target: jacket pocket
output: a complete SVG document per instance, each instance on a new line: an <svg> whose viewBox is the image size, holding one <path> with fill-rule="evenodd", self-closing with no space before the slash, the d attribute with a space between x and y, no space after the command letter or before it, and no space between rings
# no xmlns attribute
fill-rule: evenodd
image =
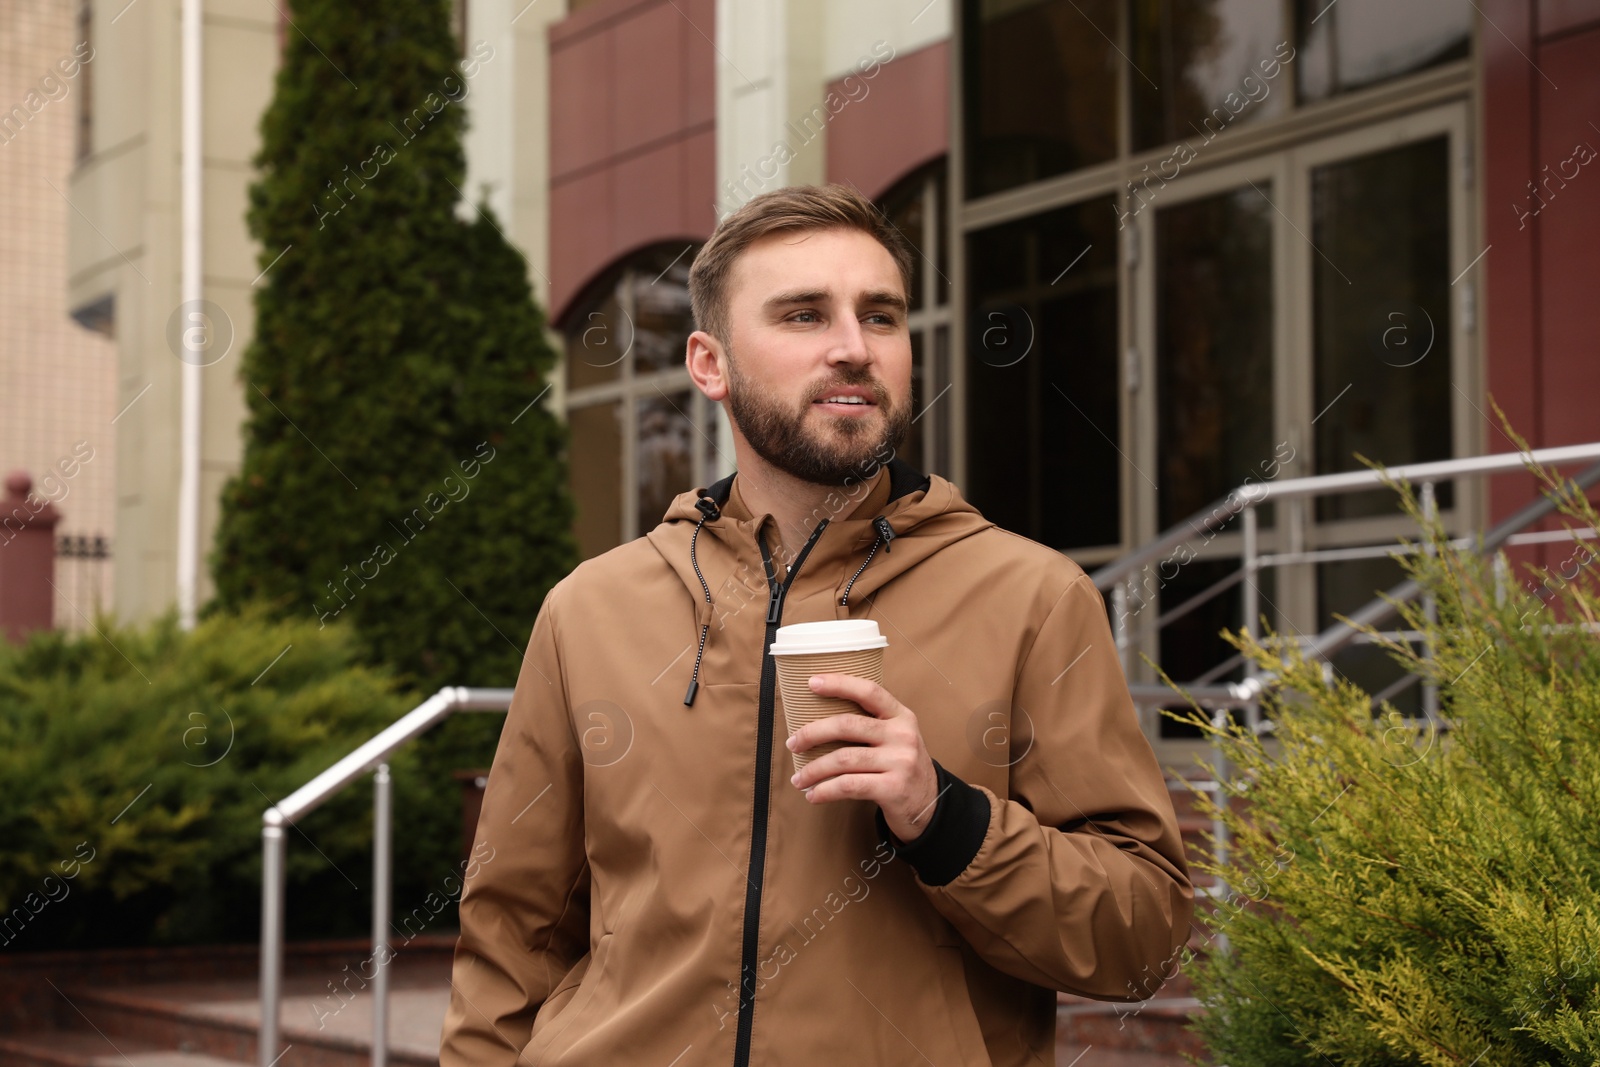
<svg viewBox="0 0 1600 1067"><path fill-rule="evenodd" d="M557 1038L563 1035L579 1017L604 978L603 969L612 934L603 933L593 950L564 976L537 1013L528 1044L523 1050L523 1056L532 1053L536 1059L549 1051ZM573 1036L582 1034L584 1030L578 1029Z"/></svg>
<svg viewBox="0 0 1600 1067"><path fill-rule="evenodd" d="M978 1067L990 1067L992 1062L967 988L962 948L960 944L935 943L934 950L937 958L939 983L947 1009L945 1017L951 1029L951 1038L959 1051L961 1063Z"/></svg>

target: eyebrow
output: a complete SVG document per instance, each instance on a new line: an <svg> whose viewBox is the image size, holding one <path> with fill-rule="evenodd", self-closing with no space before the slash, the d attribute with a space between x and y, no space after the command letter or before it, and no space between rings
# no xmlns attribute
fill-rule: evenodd
<svg viewBox="0 0 1600 1067"><path fill-rule="evenodd" d="M833 296L829 289L803 289L778 293L766 300L762 306L765 311L774 311L797 304L826 302ZM908 304L903 296L893 290L871 290L860 294L862 304L890 307L903 313L908 313Z"/></svg>

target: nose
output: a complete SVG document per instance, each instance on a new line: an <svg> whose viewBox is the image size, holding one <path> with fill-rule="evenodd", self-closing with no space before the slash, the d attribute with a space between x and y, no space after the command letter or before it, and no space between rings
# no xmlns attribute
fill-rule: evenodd
<svg viewBox="0 0 1600 1067"><path fill-rule="evenodd" d="M827 359L830 366L845 363L868 364L872 359L861 324L854 316L845 315L838 318L838 327L830 333Z"/></svg>

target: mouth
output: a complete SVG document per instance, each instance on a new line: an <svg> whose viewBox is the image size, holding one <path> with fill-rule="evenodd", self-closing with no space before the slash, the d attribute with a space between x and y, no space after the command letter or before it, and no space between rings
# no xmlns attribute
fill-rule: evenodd
<svg viewBox="0 0 1600 1067"><path fill-rule="evenodd" d="M812 403L827 412L859 417L874 411L877 405L871 396L864 390L852 388L830 393Z"/></svg>

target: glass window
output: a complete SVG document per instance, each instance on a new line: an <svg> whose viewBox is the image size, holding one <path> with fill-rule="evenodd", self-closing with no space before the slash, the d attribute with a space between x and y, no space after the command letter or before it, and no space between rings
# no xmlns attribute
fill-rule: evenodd
<svg viewBox="0 0 1600 1067"><path fill-rule="evenodd" d="M880 208L915 250L908 326L912 345L912 398L914 419L897 449L898 456L920 471L949 475L949 402L944 395L949 385L948 348L949 298L946 161L941 158L902 180L881 198Z"/></svg>
<svg viewBox="0 0 1600 1067"><path fill-rule="evenodd" d="M1123 62L1117 47L1120 13L1117 0L978 0L964 4L964 117L967 197L978 197L1114 158L1117 152L1117 92L1119 64Z"/></svg>
<svg viewBox="0 0 1600 1067"><path fill-rule="evenodd" d="M1312 169L1314 430L1316 474L1365 469L1356 454L1390 465L1449 458L1452 450L1448 160L1447 139L1440 137ZM1320 498L1317 517L1325 520L1394 513L1393 493L1384 491ZM1451 505L1451 483L1440 483L1439 506Z"/></svg>
<svg viewBox="0 0 1600 1067"><path fill-rule="evenodd" d="M77 112L75 155L76 162L83 163L92 153L93 115L93 63L85 62L80 67L76 106ZM79 40L87 55L93 56L93 6L91 0L80 0L77 17Z"/></svg>
<svg viewBox="0 0 1600 1067"><path fill-rule="evenodd" d="M695 245L681 244L650 248L632 256L597 282L566 318L567 409L572 442L572 485L578 511L575 533L586 559L655 528L677 494L710 482L723 464L716 451L715 407L694 388L684 365L687 337L694 330L686 281Z"/></svg>
<svg viewBox="0 0 1600 1067"><path fill-rule="evenodd" d="M1120 543L1118 281L1114 201L1107 196L968 235L968 256L972 281L967 360L968 485L963 487L976 507L997 524L1059 549Z"/></svg>
<svg viewBox="0 0 1600 1067"><path fill-rule="evenodd" d="M1258 482L1274 471L1273 426L1272 352L1273 310L1271 185L1263 184L1263 192L1245 188L1159 210L1155 224L1156 290L1156 347L1158 524L1163 530L1194 514L1249 478Z"/></svg>
<svg viewBox="0 0 1600 1067"><path fill-rule="evenodd" d="M694 486L694 444L707 427L697 427L689 414L694 411L693 398L703 396L694 388L638 398L636 413L638 428L636 454L638 520L635 536L642 536L659 524L676 496Z"/></svg>
<svg viewBox="0 0 1600 1067"><path fill-rule="evenodd" d="M575 390L616 381L621 377L621 366L634 342L633 324L623 312L613 286L607 286L600 296L571 319L568 326L565 364L568 390Z"/></svg>
<svg viewBox="0 0 1600 1067"><path fill-rule="evenodd" d="M576 515L574 530L582 556L587 559L617 546L622 517L618 486L623 484L621 405L614 402L573 408L568 413L570 436L569 462Z"/></svg>
<svg viewBox="0 0 1600 1067"><path fill-rule="evenodd" d="M1131 59L1136 70L1130 80L1134 147L1137 151L1176 141L1210 136L1235 123L1253 122L1285 111L1288 100L1284 61L1292 55L1279 0L1136 0L1131 6Z"/></svg>
<svg viewBox="0 0 1600 1067"><path fill-rule="evenodd" d="M1225 670L1219 669L1240 655L1221 636L1222 630L1242 630L1242 584L1235 582L1171 621L1159 631L1159 662L1173 679L1204 680L1203 684L1220 684L1245 678L1242 660ZM1159 597L1142 611L1148 612L1176 610L1240 571L1238 558L1194 560L1172 570L1155 566L1141 573L1140 580L1157 588ZM1257 572L1258 606L1271 619L1276 613L1272 606L1277 598L1277 571L1269 568ZM1197 738L1203 735L1197 727L1161 717L1158 736L1165 738ZM1181 714L1190 710L1186 702L1177 701L1165 706ZM1232 713L1242 721L1242 710Z"/></svg>
<svg viewBox="0 0 1600 1067"><path fill-rule="evenodd" d="M1311 102L1467 57L1470 47L1474 4L1466 0L1295 0L1298 52L1295 64L1300 98Z"/></svg>
<svg viewBox="0 0 1600 1067"><path fill-rule="evenodd" d="M1336 624L1335 613L1349 615L1405 579L1401 565L1390 557L1322 563L1316 566L1319 630ZM1334 655L1332 662L1336 671L1374 697L1384 694L1401 714L1409 718L1423 715L1421 687L1416 682L1399 689L1406 674L1389 652L1373 643L1350 644ZM1398 618L1393 617L1379 628L1391 628L1399 625Z"/></svg>
<svg viewBox="0 0 1600 1067"><path fill-rule="evenodd" d="M652 269L663 257L663 252L648 257L629 272L624 283L631 297L633 323L635 330L633 355L636 373L681 368L685 363L687 338L694 328L687 285L691 256L685 247L676 259Z"/></svg>
<svg viewBox="0 0 1600 1067"><path fill-rule="evenodd" d="M883 199L883 212L915 251L910 296L910 310L914 312L922 310L925 304L924 295L928 270L928 238L932 221L928 209L927 180L912 179L896 185ZM936 191L943 183L935 183ZM949 276L941 272L941 279Z"/></svg>

